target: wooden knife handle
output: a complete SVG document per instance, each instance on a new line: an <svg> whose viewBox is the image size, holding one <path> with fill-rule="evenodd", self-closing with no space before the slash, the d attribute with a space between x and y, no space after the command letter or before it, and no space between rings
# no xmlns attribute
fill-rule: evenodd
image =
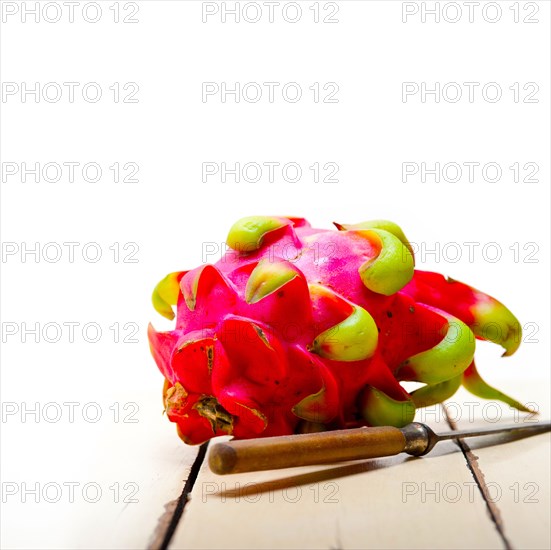
<svg viewBox="0 0 551 550"><path fill-rule="evenodd" d="M214 473L222 475L234 473L285 468L371 458L395 455L405 450L406 438L400 429L393 427L363 427L359 428L315 433L232 441L215 444L209 454L209 466Z"/></svg>

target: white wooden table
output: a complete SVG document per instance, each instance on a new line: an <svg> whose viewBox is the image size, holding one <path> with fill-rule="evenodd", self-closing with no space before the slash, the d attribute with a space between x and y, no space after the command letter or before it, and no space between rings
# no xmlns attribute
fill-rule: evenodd
<svg viewBox="0 0 551 550"><path fill-rule="evenodd" d="M339 464L224 476L213 475L199 449L181 444L173 427L161 413L162 407L151 391L144 391L142 403L150 404L141 410L139 424L110 424L90 442L90 426L81 439L76 434L64 445L65 460L60 460L59 479L82 480L71 503L65 497L52 504L42 496L37 503L31 493L23 503L17 494L3 506L3 548L121 548L222 549L245 548L550 548L550 435L546 434L490 446L490 439L471 439L461 449L454 441L442 442L426 457L414 458L407 455ZM519 422L528 418L494 402L481 402L462 389L447 405L446 409L458 428ZM43 486L55 479L53 465L41 468L45 458L52 452L46 440L38 440L39 428L36 437L18 441L22 448L20 478L39 479ZM536 402L542 419L549 418L549 382L533 380L522 384L501 382L501 387L525 401ZM441 405L420 411L415 419L428 423L434 430L445 431L451 429ZM102 499L94 503L83 500L80 490L84 480L93 481L103 489ZM13 444L9 422L3 428L4 443ZM16 479L13 463L9 474ZM89 457L92 447L97 453Z"/></svg>
<svg viewBox="0 0 551 550"><path fill-rule="evenodd" d="M169 548L496 548L549 548L551 544L549 509L550 436L545 434L490 447L484 438L473 439L460 448L455 442L440 443L428 457L417 459L406 455L344 464L224 476L214 475L203 462L187 505ZM517 415L505 406L479 400L461 390L452 400L448 409L450 417L457 416L461 406L462 419L455 424L461 428L492 424L479 414L469 419L469 410L483 412L487 419L501 416L499 423L520 423L528 417ZM448 431L449 427L444 409L439 406L419 412L417 419L428 423L435 430ZM537 402L544 417L550 403L542 400Z"/></svg>
<svg viewBox="0 0 551 550"><path fill-rule="evenodd" d="M140 485L139 502L119 506L116 515L110 510L98 521L79 527L79 539L71 537L65 540L81 547L140 548L203 549L252 548L550 548L550 435L545 434L523 439L501 438L464 440L461 446L452 441L440 443L428 456L418 459L406 455L363 461L225 476L217 476L210 471L201 448L182 445L170 426L160 424L153 439L143 446L144 455L129 458L128 468ZM517 423L521 425L537 421L535 417L520 415L497 403L479 400L461 389L445 408L440 405L419 411L416 420L426 422L435 430ZM537 403L541 418L549 418L548 382L515 384L519 398ZM86 543L81 537L83 527L87 537Z"/></svg>

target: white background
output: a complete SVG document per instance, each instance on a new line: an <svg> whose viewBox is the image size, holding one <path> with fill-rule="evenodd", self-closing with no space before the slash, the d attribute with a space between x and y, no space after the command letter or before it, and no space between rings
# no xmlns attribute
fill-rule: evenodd
<svg viewBox="0 0 551 550"><path fill-rule="evenodd" d="M198 1L137 2L136 23L115 23L114 1L98 2L102 13L97 24L85 21L97 16L94 8L75 7L73 24L61 2L23 21L22 8L33 9L35 2L4 2L1 28L2 115L2 401L18 407L17 414L2 415L2 482L100 484L104 498L92 506L77 495L75 504L65 497L56 505L21 494L3 497L2 547L99 547L125 544L111 530L125 504L114 502L112 484L137 483L139 498L155 480L136 457L145 457L172 468L187 452L161 413L162 378L149 355L145 329L152 320L159 330L171 325L155 313L149 299L154 284L169 272L201 264L204 243L222 244L233 221L245 215L272 214L305 216L316 226L328 228L332 221L353 222L386 217L399 223L419 249L418 268L440 271L490 293L508 305L531 335L513 358L501 359L498 347L479 346L479 368L490 382L500 377L501 389L514 394L516 378L549 384L549 139L550 6L548 2L518 2L519 23L514 23L513 1L492 3L485 19L496 18L496 4L502 15L494 23L484 20L484 2L474 8L472 23L465 2L456 3L463 15L456 24L445 21L456 16L454 9L441 15L440 22L428 13L422 22L422 4L434 9L434 2L338 1L337 23L314 23L313 1L301 1L302 15L296 23L286 23L280 7L275 7L273 24L265 6L259 23L238 22L229 14L224 24L221 11L203 21L203 3ZM230 174L224 184L216 175L203 182L202 163L297 162L302 168L302 180L287 182L276 168L276 181L236 182ZM403 163L498 163L503 172L500 182L486 182L478 166L470 183L465 168L460 182L421 182L419 174L402 181ZM96 183L86 182L77 167L74 182L21 181L22 163L99 163L103 177ZM257 83L265 92L257 104L220 94L202 98L203 82ZM70 343L67 329L56 344L30 334L23 343L22 325L80 323ZM402 96L403 83L458 83L464 96L453 104L454 86L448 86L450 96ZM66 408L57 422L42 418L43 406L50 403L78 402L73 423ZM338 84L337 103L315 102L311 87L316 82ZM309 166L335 162L338 166L337 182L314 182ZM113 181L112 164L137 163L137 184ZM58 102L20 93L24 82L28 89L50 83L51 99L57 86L64 92ZM537 182L514 182L510 165L538 165ZM138 326L137 343L116 343L110 326ZM97 343L86 343L80 328L88 322L100 324L102 336ZM302 87L302 99L294 104L284 99L280 90L295 81ZM82 99L85 83L98 83L103 97L96 104ZM503 90L499 102L484 100L481 88L493 81ZM98 403L103 417L97 423L82 418L85 403ZM47 261L41 254L47 243L56 243L64 253L57 261ZM172 455L156 456L159 433L173 441ZM87 242L103 254L95 264L82 257ZM124 103L126 82L137 84L136 103ZM536 83L535 103L524 103L526 83ZM132 2L119 2L119 20L134 12ZM19 411L39 403L39 421ZM263 82L279 82L272 104ZM322 19L335 9L328 2L317 2ZM73 103L69 101L67 82L78 82ZM77 242L73 263L63 242ZM464 82L478 82L471 102ZM510 87L519 82L521 99L517 103ZM137 405L136 423L122 421ZM38 244L40 257L20 253ZM480 243L470 259L466 242ZM56 255L56 244L48 246L50 258ZM114 102L114 82L122 92Z"/></svg>

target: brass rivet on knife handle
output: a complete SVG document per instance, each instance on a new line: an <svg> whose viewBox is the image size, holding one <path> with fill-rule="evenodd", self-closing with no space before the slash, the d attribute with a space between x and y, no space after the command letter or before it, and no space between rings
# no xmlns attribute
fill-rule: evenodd
<svg viewBox="0 0 551 550"><path fill-rule="evenodd" d="M214 473L222 475L234 473L284 468L337 462L395 455L403 452L406 446L406 438L400 429L393 427L377 427L373 428L360 428L316 433L233 441L215 444L209 455L209 466Z"/></svg>
<svg viewBox="0 0 551 550"><path fill-rule="evenodd" d="M407 442L403 451L413 456L422 456L430 452L439 441L440 437L432 431L430 427L424 424L416 422L413 422L403 427L401 430Z"/></svg>

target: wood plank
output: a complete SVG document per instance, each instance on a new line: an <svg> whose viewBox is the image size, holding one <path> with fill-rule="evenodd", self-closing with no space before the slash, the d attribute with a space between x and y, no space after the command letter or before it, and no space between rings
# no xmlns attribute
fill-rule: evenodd
<svg viewBox="0 0 551 550"><path fill-rule="evenodd" d="M430 456L418 459L402 455L380 459L332 465L222 476L215 476L204 463L189 502L171 544L171 549L265 548L499 548L503 546L500 537L487 516L485 503L475 485L461 453L453 442L442 443ZM470 489L473 498L452 502L442 497L447 483ZM434 429L448 430L441 413L439 421L428 422Z"/></svg>
<svg viewBox="0 0 551 550"><path fill-rule="evenodd" d="M132 424L108 422L92 424L75 421L75 425L20 422L15 418L3 425L2 481L16 484L17 494L7 496L2 508L2 548L74 549L79 548L145 548L149 546L166 505L180 496L198 448L184 445L179 439L174 428L163 415L158 392L150 389L142 391L132 390L134 400L140 403L139 422ZM107 407L113 400L101 402L105 417L111 412ZM73 500L69 497L67 483L75 483ZM5 452L16 447L20 454L16 457ZM38 486L38 493L23 495L24 489L33 490ZM99 487L101 493L97 503L94 487ZM166 526L155 534L161 539ZM82 491L86 484L93 484L87 492ZM57 501L56 490L61 491Z"/></svg>
<svg viewBox="0 0 551 550"><path fill-rule="evenodd" d="M150 410L144 410L142 417L144 425L139 438L124 450L121 448L117 465L121 470L119 477L124 478L122 470L126 470L126 478L136 479L140 489L138 503L122 504L110 512L111 523L104 526L104 531L107 535L100 545L105 548L160 548L198 451L199 447L186 445L178 438L174 424L170 424L166 418L161 416L161 407L158 402L152 403L150 389L148 395L144 395L142 401L148 402Z"/></svg>

